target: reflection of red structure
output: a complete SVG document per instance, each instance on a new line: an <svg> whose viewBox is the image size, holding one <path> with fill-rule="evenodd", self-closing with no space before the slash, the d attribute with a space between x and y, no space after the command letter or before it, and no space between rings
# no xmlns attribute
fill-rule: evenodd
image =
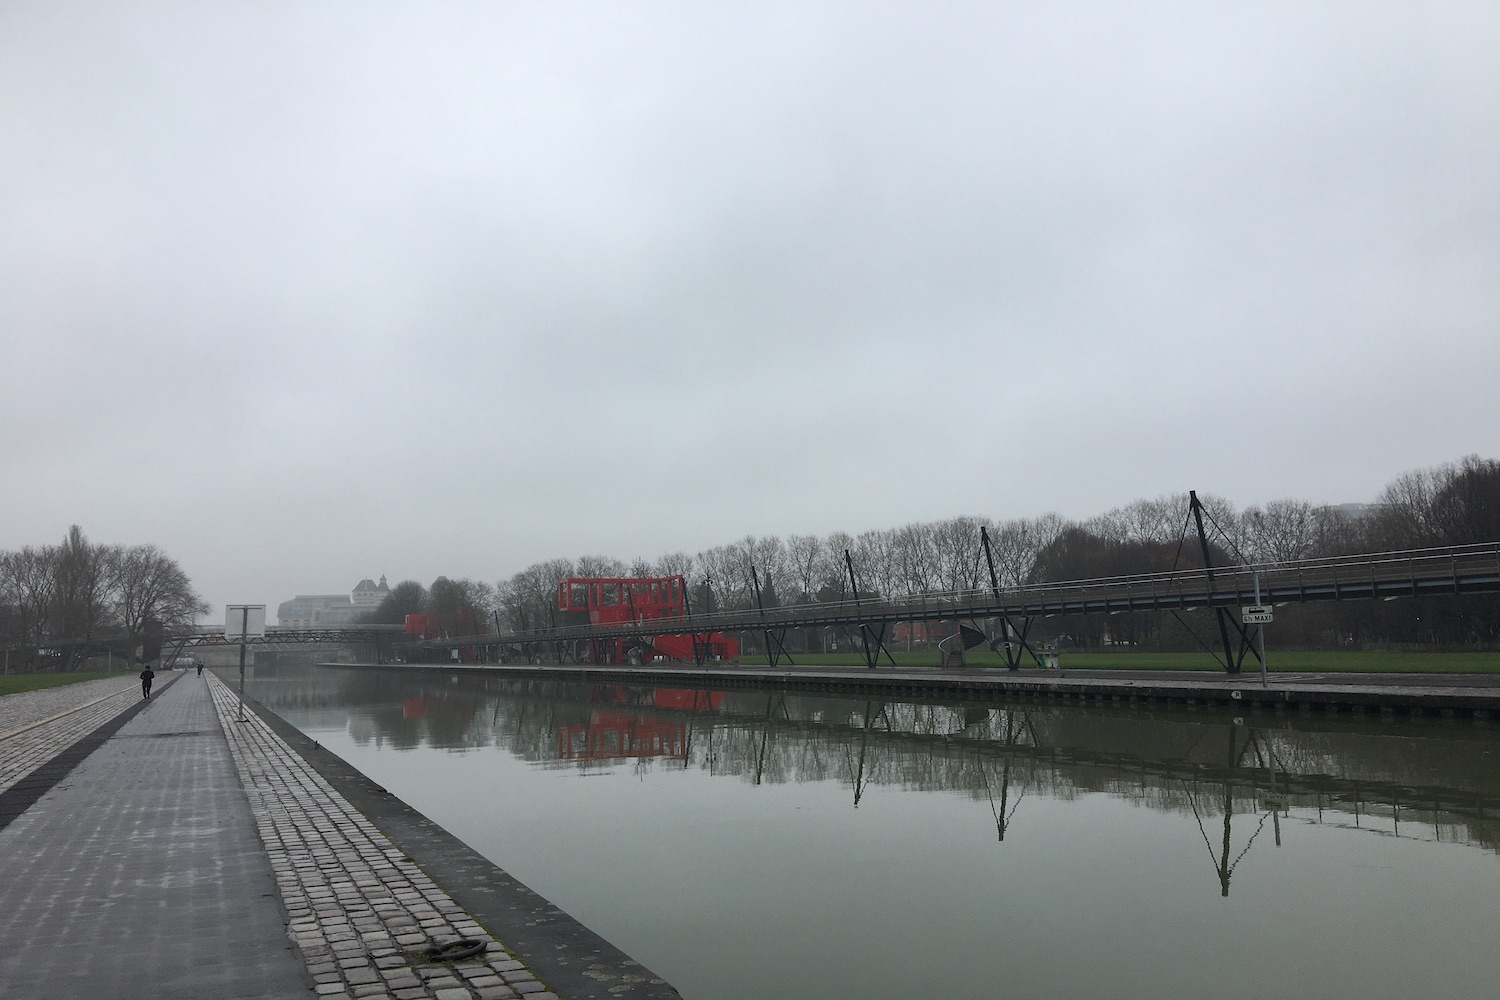
<svg viewBox="0 0 1500 1000"><path fill-rule="evenodd" d="M612 710L595 709L586 725L560 726L557 732L559 759L600 761L663 756L681 758L687 754L687 724L644 715ZM622 704L651 705L660 708L706 711L716 710L723 702L723 692L679 689L656 689L648 691L621 687L600 687L590 690L590 699Z"/></svg>
<svg viewBox="0 0 1500 1000"><path fill-rule="evenodd" d="M665 624L686 615L686 582L682 575L660 578L570 578L558 584L558 608L560 612L586 613L590 624L648 623L661 622ZM589 640L590 661L594 663L623 663L635 652L642 661L715 659L719 660L738 660L739 640L716 633L662 633L627 639Z"/></svg>
<svg viewBox="0 0 1500 1000"><path fill-rule="evenodd" d="M558 728L558 750L560 758L575 760L608 760L662 756L680 757L685 753L686 725L612 712L594 712L588 725L568 726Z"/></svg>

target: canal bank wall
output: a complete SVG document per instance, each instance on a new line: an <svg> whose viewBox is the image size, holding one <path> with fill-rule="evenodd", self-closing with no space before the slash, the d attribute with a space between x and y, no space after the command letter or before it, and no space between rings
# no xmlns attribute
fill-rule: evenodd
<svg viewBox="0 0 1500 1000"><path fill-rule="evenodd" d="M1095 703L1213 706L1254 711L1382 712L1399 714L1500 719L1500 676L1484 674L1270 674L1264 685L1259 675L1129 670L1017 670L933 668L785 667L660 665L645 667L550 664L365 664L345 665L353 668L481 672L575 682L644 685L699 689L726 689L774 686L788 690L901 698L978 700L1056 700Z"/></svg>

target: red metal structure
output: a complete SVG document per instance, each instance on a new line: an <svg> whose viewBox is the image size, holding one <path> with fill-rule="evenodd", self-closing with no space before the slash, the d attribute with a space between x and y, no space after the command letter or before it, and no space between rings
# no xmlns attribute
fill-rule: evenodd
<svg viewBox="0 0 1500 1000"><path fill-rule="evenodd" d="M687 612L687 586L683 575L659 578L570 578L559 583L557 608L561 614L586 615L589 624L650 623L660 622L665 630L672 620L683 618ZM640 662L738 660L740 641L720 633L677 633L664 631L629 639L616 638L589 640L589 660L597 664L619 664L637 658Z"/></svg>

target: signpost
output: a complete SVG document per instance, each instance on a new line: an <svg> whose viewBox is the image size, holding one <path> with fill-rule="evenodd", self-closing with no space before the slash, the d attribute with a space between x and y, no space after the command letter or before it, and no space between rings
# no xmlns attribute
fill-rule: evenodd
<svg viewBox="0 0 1500 1000"><path fill-rule="evenodd" d="M1242 624L1247 625L1253 624L1257 626L1257 639L1263 688L1269 685L1265 655L1264 634L1265 625L1273 621L1273 606L1261 604L1261 593L1259 573L1255 572L1254 579L1255 604L1241 607Z"/></svg>
<svg viewBox="0 0 1500 1000"><path fill-rule="evenodd" d="M244 699L246 652L247 641L251 637L263 637L266 631L266 605L226 605L225 636L227 641L238 641L240 646L239 661L239 712L238 721L244 721Z"/></svg>

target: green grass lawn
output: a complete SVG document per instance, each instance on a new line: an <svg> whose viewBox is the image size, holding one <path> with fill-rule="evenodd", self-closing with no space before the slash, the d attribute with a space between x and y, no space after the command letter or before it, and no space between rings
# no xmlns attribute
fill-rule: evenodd
<svg viewBox="0 0 1500 1000"><path fill-rule="evenodd" d="M1267 650L1268 668L1276 672L1500 673L1500 652L1473 653L1316 651L1304 652L1279 652L1272 648ZM1062 650L1058 662L1062 669L1110 669L1222 671L1222 666L1208 653L1095 652ZM793 654L797 666L864 666L864 659L859 653ZM909 653L892 651L898 666L938 666L936 650ZM1003 667L1004 661L998 654L972 651L967 656L968 666ZM1251 654L1242 665L1242 670L1258 672L1258 663ZM765 657L745 656L740 661L746 665L765 665Z"/></svg>
<svg viewBox="0 0 1500 1000"><path fill-rule="evenodd" d="M108 672L52 673L0 675L0 696L22 692L42 689L121 675L120 671Z"/></svg>

